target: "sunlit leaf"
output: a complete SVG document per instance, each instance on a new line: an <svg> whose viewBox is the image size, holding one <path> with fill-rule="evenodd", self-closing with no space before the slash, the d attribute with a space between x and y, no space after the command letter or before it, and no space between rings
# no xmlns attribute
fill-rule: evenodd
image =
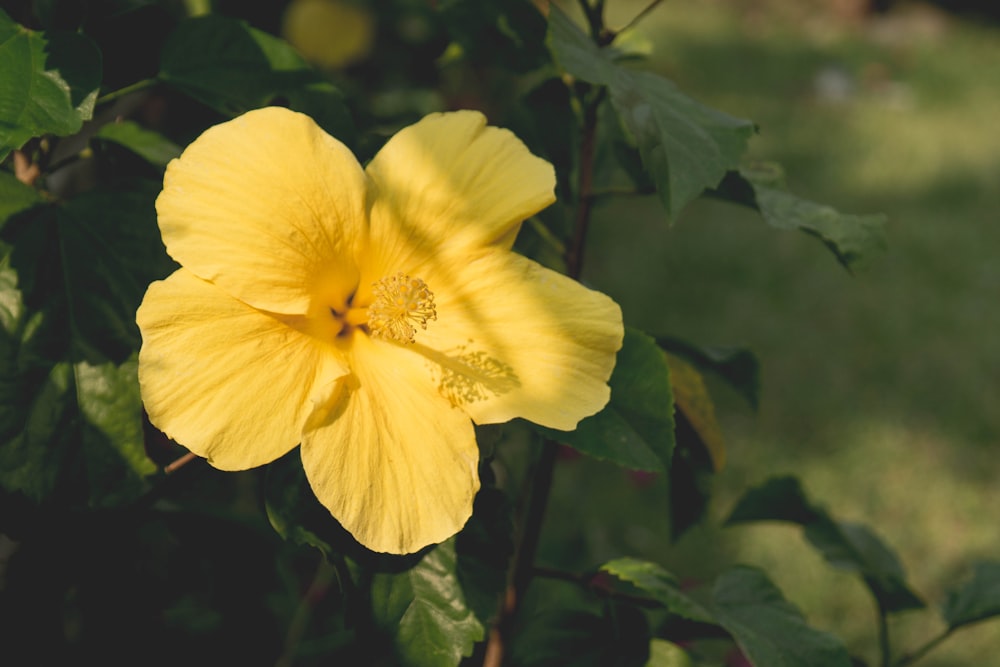
<svg viewBox="0 0 1000 667"><path fill-rule="evenodd" d="M463 656L470 656L475 643L485 638L485 628L468 604L458 577L454 538L430 550L416 564L400 573L380 573L373 576L371 583L372 611L377 627L390 638L395 652L401 663L414 667L456 667Z"/></svg>
<svg viewBox="0 0 1000 667"><path fill-rule="evenodd" d="M903 567L895 553L867 527L860 524L836 521L823 509L812 504L805 495L797 479L779 476L745 493L725 523L733 524L751 521L785 521L801 525L806 538L832 566L856 573L861 577L881 606L888 612L897 612L925 606L920 597L909 588Z"/></svg>
<svg viewBox="0 0 1000 667"><path fill-rule="evenodd" d="M73 134L81 128L83 121L91 118L101 80L101 54L92 41L84 35L68 32L37 32L26 29L13 21L4 11L0 10L0 135L0 161L11 151L20 148L28 139L47 134L62 136Z"/></svg>
<svg viewBox="0 0 1000 667"><path fill-rule="evenodd" d="M748 402L751 407L755 409L759 406L760 382L760 363L753 351L742 347L718 346L698 346L674 337L659 337L656 342L666 350L683 358L694 365L700 370L717 376L723 380Z"/></svg>
<svg viewBox="0 0 1000 667"><path fill-rule="evenodd" d="M679 646L671 642L660 639L653 639L650 643L650 655L645 667L692 667L693 664L690 657L686 651Z"/></svg>
<svg viewBox="0 0 1000 667"><path fill-rule="evenodd" d="M96 138L116 143L130 150L152 164L162 168L171 160L179 156L181 152L181 148L160 134L146 129L134 122L124 120L104 125L97 133Z"/></svg>
<svg viewBox="0 0 1000 667"><path fill-rule="evenodd" d="M701 374L694 366L678 356L664 352L669 367L675 406L675 432L676 446L669 474L670 512L670 535L675 539L700 521L707 509L710 497L712 476L725 464L725 444L721 429L716 420L714 404Z"/></svg>
<svg viewBox="0 0 1000 667"><path fill-rule="evenodd" d="M715 617L705 605L681 590L679 583L673 575L657 564L633 558L620 558L604 564L601 569L634 586L664 605L668 611L693 621L708 623L716 623Z"/></svg>
<svg viewBox="0 0 1000 667"><path fill-rule="evenodd" d="M850 667L851 660L845 647L834 635L811 628L797 608L786 600L780 591L761 570L747 566L737 566L721 574L714 584L712 602L713 610L718 621L735 639L745 654L756 667Z"/></svg>
<svg viewBox="0 0 1000 667"><path fill-rule="evenodd" d="M553 4L549 19L549 40L557 61L568 73L581 80L608 88L612 105L639 151L644 165L651 176L668 215L672 220L690 202L707 189L716 187L728 171L737 168L755 128L750 121L733 117L704 105L685 95L672 82L656 73L631 69L617 60L618 53L611 47L599 48Z"/></svg>
<svg viewBox="0 0 1000 667"><path fill-rule="evenodd" d="M942 609L942 614L950 629L953 629L990 618L1000 616L1000 562L982 562L976 564L972 578L960 587L950 591Z"/></svg>
<svg viewBox="0 0 1000 667"><path fill-rule="evenodd" d="M288 43L238 20L216 15L209 15L183 20L170 35L163 47L159 79L222 113L232 116L269 104L285 104L293 109L310 115L328 132L350 145L354 138L353 124L340 92L336 87L308 66Z"/></svg>
<svg viewBox="0 0 1000 667"><path fill-rule="evenodd" d="M669 469L674 449L673 397L671 392L669 368L663 353L652 338L636 330L627 328L624 343L618 354L616 365L610 380L611 398L609 405L599 413L582 421L574 432L543 430L548 436L597 458L611 461L626 468L650 471L664 471Z"/></svg>
<svg viewBox="0 0 1000 667"><path fill-rule="evenodd" d="M710 457L716 471L721 470L725 462L726 456L724 437L715 415L715 407L702 376L697 369L680 357L667 353L665 357L670 371L671 384L676 408L687 420Z"/></svg>

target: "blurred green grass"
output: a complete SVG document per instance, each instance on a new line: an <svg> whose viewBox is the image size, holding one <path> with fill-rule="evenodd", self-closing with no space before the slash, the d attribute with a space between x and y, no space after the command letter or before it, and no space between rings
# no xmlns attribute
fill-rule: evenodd
<svg viewBox="0 0 1000 667"><path fill-rule="evenodd" d="M779 3L665 3L641 23L634 38L652 44L651 63L696 98L761 125L749 157L783 163L792 192L853 213L884 212L889 216L889 253L853 278L812 237L766 228L756 217L725 204L698 201L669 229L657 202L649 196L604 201L596 212L584 279L620 301L628 324L702 344L745 344L757 352L763 365L762 405L754 415L722 387L718 396L729 447L729 463L716 480L710 523L718 524L745 489L775 474L797 474L812 497L840 518L866 522L898 550L914 586L934 609L975 558L1000 559L1000 456L1000 344L1000 257L1000 28L975 25L918 5L859 23ZM663 536L665 492L660 484L638 489L624 476L594 462L574 461L559 469L546 558L584 568L630 551L661 559L681 575L705 580L730 562L762 564L815 625L839 633L853 651L874 662L876 648L872 606L861 585L845 574L830 571L791 527L762 525L723 529L708 524L670 546ZM1000 649L1000 625L995 621L962 631L918 664L928 667L993 664ZM914 648L941 627L934 611L902 614L891 625L897 651ZM612 27L625 24L645 2L610 3ZM588 517L583 530L563 517Z"/></svg>

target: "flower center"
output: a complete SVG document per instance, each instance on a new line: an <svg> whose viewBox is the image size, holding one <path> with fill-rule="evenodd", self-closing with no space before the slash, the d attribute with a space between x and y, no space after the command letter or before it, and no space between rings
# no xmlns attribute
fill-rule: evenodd
<svg viewBox="0 0 1000 667"><path fill-rule="evenodd" d="M374 299L367 311L367 321L368 329L372 337L392 340L403 343L412 343L418 326L422 329L427 329L427 321L436 320L437 316L433 294L423 280L399 272L391 276L384 277L373 284Z"/></svg>

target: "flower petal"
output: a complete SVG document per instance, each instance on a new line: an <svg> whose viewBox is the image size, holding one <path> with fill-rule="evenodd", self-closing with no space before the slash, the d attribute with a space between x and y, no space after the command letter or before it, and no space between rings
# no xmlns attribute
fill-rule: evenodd
<svg viewBox="0 0 1000 667"><path fill-rule="evenodd" d="M620 307L608 297L521 256L504 252L486 253L462 266L440 265L424 278L435 295L438 319L416 334L416 349L439 366L436 376L439 391L470 414L476 423L497 423L520 417L550 428L572 430L580 420L601 410L610 398L608 383L624 333Z"/></svg>
<svg viewBox="0 0 1000 667"><path fill-rule="evenodd" d="M163 190L156 204L163 239L169 254L187 269L252 306L272 312L302 314L318 299L336 307L353 292L358 280L353 258L366 242L366 181L363 171L347 147L323 131L309 117L283 108L269 107L250 112L207 130L167 167Z"/></svg>
<svg viewBox="0 0 1000 667"><path fill-rule="evenodd" d="M401 554L414 552L430 544L443 541L460 530L471 514L474 496L479 487L477 446L470 418L441 397L431 382L429 366L421 356L394 344L372 340L358 332L350 346L351 375L341 381L342 394L331 403L332 409L311 419L303 436L302 453L304 468L316 496L360 543L375 551Z"/></svg>
<svg viewBox="0 0 1000 667"><path fill-rule="evenodd" d="M182 268L166 279L150 285L136 316L144 340L139 355L139 379L142 398L152 424L220 469L240 470L268 463L292 449L300 440L303 426L316 401L325 401L336 386L336 378L346 372L335 348L241 302Z"/></svg>
<svg viewBox="0 0 1000 667"><path fill-rule="evenodd" d="M531 154L525 145L508 130L486 126L486 118L476 111L461 111L431 115L400 131L389 140L366 168L376 194L371 214L372 248L376 254L373 279L407 268L446 249L460 253L489 246L510 248L518 227L522 221L554 202L555 173L550 163ZM406 258L416 254L416 261Z"/></svg>

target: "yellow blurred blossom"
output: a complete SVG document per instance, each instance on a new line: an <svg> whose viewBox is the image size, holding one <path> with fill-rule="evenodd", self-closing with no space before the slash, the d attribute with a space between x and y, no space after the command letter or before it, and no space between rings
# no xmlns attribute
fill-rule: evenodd
<svg viewBox="0 0 1000 667"><path fill-rule="evenodd" d="M355 3L339 0L293 0L285 11L283 21L282 34L305 59L323 68L338 69L362 60L371 53L375 32L374 18L368 9Z"/></svg>
<svg viewBox="0 0 1000 667"><path fill-rule="evenodd" d="M149 287L137 316L143 339L138 368L142 397L153 424L219 469L242 470L272 462L299 445L304 469L316 496L358 541L376 552L409 553L451 537L467 522L478 487L478 451L472 424L500 423L518 416L554 429L569 430L608 403L608 382L623 335L620 308L610 299L511 251L520 223L554 201L555 172L508 131L488 126L482 114L468 111L431 115L394 135L364 170L349 150L303 114L275 107L252 111L206 131L168 166L156 211L166 250L183 268Z"/></svg>

